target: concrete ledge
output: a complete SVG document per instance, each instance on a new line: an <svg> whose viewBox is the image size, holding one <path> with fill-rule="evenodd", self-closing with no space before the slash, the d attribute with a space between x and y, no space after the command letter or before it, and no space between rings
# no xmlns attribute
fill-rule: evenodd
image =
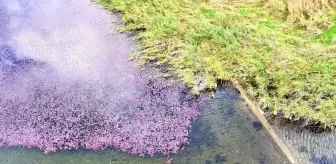
<svg viewBox="0 0 336 164"><path fill-rule="evenodd" d="M267 120L263 114L265 113L259 108L259 106L254 103L250 98L241 85L237 82L233 82L234 87L240 92L241 97L245 100L247 104L250 108L253 114L256 116L263 126L272 137L273 138L275 142L279 147L291 163L294 164L296 163L294 158L291 152L281 139L279 137L272 126L270 124Z"/></svg>

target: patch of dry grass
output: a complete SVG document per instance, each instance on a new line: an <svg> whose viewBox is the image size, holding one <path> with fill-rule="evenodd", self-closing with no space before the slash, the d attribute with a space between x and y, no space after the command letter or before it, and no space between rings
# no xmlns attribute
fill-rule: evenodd
<svg viewBox="0 0 336 164"><path fill-rule="evenodd" d="M336 5L336 0L267 0L266 7L269 7L283 17L287 18L292 24L305 27L310 27L314 26L320 28L326 29L332 27L328 19L334 14L332 11L334 6Z"/></svg>

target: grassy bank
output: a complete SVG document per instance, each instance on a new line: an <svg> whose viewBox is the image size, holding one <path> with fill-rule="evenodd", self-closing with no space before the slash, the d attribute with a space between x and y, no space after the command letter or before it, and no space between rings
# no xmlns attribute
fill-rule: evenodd
<svg viewBox="0 0 336 164"><path fill-rule="evenodd" d="M123 14L122 20L125 25L120 32L138 32L136 38L142 47L141 52L131 55L132 59L137 59L142 64L151 64L162 68L163 77L177 77L190 87L195 94L206 89L215 89L220 81L238 81L250 95L263 109L293 120L302 119L307 120L311 123L318 122L325 126L335 127L336 120L336 13L334 0L308 0L304 1L278 0L243 0L239 1L219 0L100 0L100 3L113 12L118 12ZM312 5L304 2L312 1Z"/></svg>

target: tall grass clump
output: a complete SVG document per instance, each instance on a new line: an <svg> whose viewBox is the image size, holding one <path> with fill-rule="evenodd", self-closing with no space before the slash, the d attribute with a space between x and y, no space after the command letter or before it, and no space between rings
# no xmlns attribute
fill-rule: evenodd
<svg viewBox="0 0 336 164"><path fill-rule="evenodd" d="M320 28L326 28L330 27L331 24L329 23L328 18L334 14L332 11L336 4L336 0L266 0L266 6L269 7L279 14L286 18L293 24L298 26L309 27L316 26Z"/></svg>
<svg viewBox="0 0 336 164"><path fill-rule="evenodd" d="M210 91L215 89L220 81L228 81L237 82L245 88L252 98L266 111L293 120L305 120L310 124L318 123L323 126L336 127L336 72L335 15L336 11L333 7L334 1L320 0L271 0L267 1L251 0L239 0L235 1L215 0L99 0L103 6L112 11L122 13L122 20L125 25L119 31L135 33L141 47L140 53L130 56L143 64L149 64L161 68L164 77L177 77L193 90L196 94L206 89ZM323 12L323 19L328 25L322 28L313 28L319 31L310 31L309 26L301 26L301 19L306 19L315 23L319 21L312 18L319 12Z"/></svg>

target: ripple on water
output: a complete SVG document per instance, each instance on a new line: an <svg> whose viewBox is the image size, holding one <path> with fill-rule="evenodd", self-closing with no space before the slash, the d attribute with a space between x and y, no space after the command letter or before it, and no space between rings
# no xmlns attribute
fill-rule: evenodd
<svg viewBox="0 0 336 164"><path fill-rule="evenodd" d="M312 131L302 127L291 124L285 121L283 122L279 120L270 120L273 122L275 129L279 135L279 136L290 149L295 157L298 163L301 164L311 163L314 164L336 164L336 133L332 131L321 131L321 127Z"/></svg>

